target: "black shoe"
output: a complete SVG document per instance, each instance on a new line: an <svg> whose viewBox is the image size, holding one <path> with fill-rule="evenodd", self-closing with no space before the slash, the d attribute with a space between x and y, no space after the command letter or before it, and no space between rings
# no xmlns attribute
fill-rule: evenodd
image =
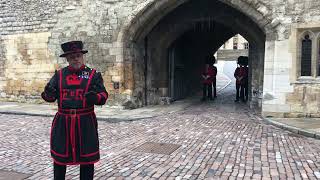
<svg viewBox="0 0 320 180"><path fill-rule="evenodd" d="M215 98L210 98L211 101L215 100L213 99Z"/></svg>
<svg viewBox="0 0 320 180"><path fill-rule="evenodd" d="M207 99L205 98L201 98L201 101L205 101Z"/></svg>
<svg viewBox="0 0 320 180"><path fill-rule="evenodd" d="M233 102L239 102L239 99L237 99Z"/></svg>

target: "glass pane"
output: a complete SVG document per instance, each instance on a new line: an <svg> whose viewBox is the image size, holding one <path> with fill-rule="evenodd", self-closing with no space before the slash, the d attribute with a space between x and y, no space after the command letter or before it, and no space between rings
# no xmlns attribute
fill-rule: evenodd
<svg viewBox="0 0 320 180"><path fill-rule="evenodd" d="M304 41L303 39L302 43L301 66L301 76L311 76L311 60L312 48L312 41L310 40L308 35L306 35Z"/></svg>

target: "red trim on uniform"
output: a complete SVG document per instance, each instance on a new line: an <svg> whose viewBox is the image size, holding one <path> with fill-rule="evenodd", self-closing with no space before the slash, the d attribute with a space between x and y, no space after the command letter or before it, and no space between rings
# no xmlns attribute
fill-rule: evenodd
<svg viewBox="0 0 320 180"><path fill-rule="evenodd" d="M60 88L60 100L59 98L60 107L62 107L62 100L63 102L62 98L63 99L62 95L63 97L62 92L63 88L62 83L62 70L59 70L59 74L60 78L59 80Z"/></svg>
<svg viewBox="0 0 320 180"><path fill-rule="evenodd" d="M79 120L78 118L78 128L80 147L80 156L83 157L89 157L95 155L99 153L99 150L95 152L87 154L83 154L82 151L82 137L80 129L81 129L80 122L80 116L78 116ZM96 130L95 124L93 122L93 118L91 114L91 120L93 124L93 125L95 128ZM96 134L95 132L94 134Z"/></svg>
<svg viewBox="0 0 320 180"><path fill-rule="evenodd" d="M60 108L58 109L58 113L66 116L70 116L83 115L90 114L94 112L94 107L88 107L90 108L74 109L64 109Z"/></svg>
<svg viewBox="0 0 320 180"><path fill-rule="evenodd" d="M85 91L86 92L88 92L88 89L91 82L93 76L96 70L94 69L93 68L89 78Z"/></svg>
<svg viewBox="0 0 320 180"><path fill-rule="evenodd" d="M86 115L94 113L93 112L92 110L91 112L79 113L76 114L78 115ZM59 111L59 114L66 116L71 116L71 114L67 113L60 113Z"/></svg>
<svg viewBox="0 0 320 180"><path fill-rule="evenodd" d="M80 148L79 146L80 152L80 157L82 153L82 135L80 129L81 129L80 122L80 116L76 116L78 117L78 130L79 138L79 142Z"/></svg>
<svg viewBox="0 0 320 180"><path fill-rule="evenodd" d="M65 121L66 127L66 149L67 147L66 152L68 153L66 153L69 157L69 142L68 129L68 121L67 120ZM66 116L65 118L67 118Z"/></svg>
<svg viewBox="0 0 320 180"><path fill-rule="evenodd" d="M86 108L72 109L68 109L58 108L58 112L66 114L76 113L76 114L80 113L84 113L94 111L94 107L90 107Z"/></svg>
<svg viewBox="0 0 320 180"><path fill-rule="evenodd" d="M52 131L54 128L56 123L57 117L58 114L56 114L53 121L50 134L50 144L52 147ZM57 156L63 157L67 157L68 155L69 154L65 154L65 155L55 152L51 147L50 151Z"/></svg>
<svg viewBox="0 0 320 180"><path fill-rule="evenodd" d="M53 153L55 155L60 157L64 157L64 158L69 156L67 155L63 155L58 153L51 149L51 153Z"/></svg>
<svg viewBox="0 0 320 180"><path fill-rule="evenodd" d="M58 153L51 148L51 152L57 156L62 157L68 157L69 155L69 151L68 153L69 147L68 148L69 144L69 141L67 133L68 135L68 125L67 121L65 121L66 131L66 153L64 155L59 153ZM52 140L52 130L54 126L56 121L55 121L51 130L51 142Z"/></svg>
<svg viewBox="0 0 320 180"><path fill-rule="evenodd" d="M97 94L98 98L98 103L100 103L101 99L101 95L99 94Z"/></svg>
<svg viewBox="0 0 320 180"><path fill-rule="evenodd" d="M104 95L104 97L107 101L108 95L104 92L98 94L101 94L103 97Z"/></svg>
<svg viewBox="0 0 320 180"><path fill-rule="evenodd" d="M62 163L58 161L53 158L53 160L56 164L61 165L80 165L78 164L82 165L93 164L99 161L99 159L95 161L84 162L80 162L68 163Z"/></svg>
<svg viewBox="0 0 320 180"><path fill-rule="evenodd" d="M82 154L81 152L80 156L83 157L89 157L95 155L99 153L99 149L98 151L92 153L86 154ZM94 125L95 131L96 132L97 130L97 129L94 122L94 119L91 113L90 117L91 115L91 120L93 127ZM96 133L95 133L94 133L97 139L98 141L98 137L96 135Z"/></svg>
<svg viewBox="0 0 320 180"><path fill-rule="evenodd" d="M79 156L84 157L90 157L99 153L99 151L97 151L92 153L86 154L82 154Z"/></svg>
<svg viewBox="0 0 320 180"><path fill-rule="evenodd" d="M75 147L76 149L75 138L75 125L76 117L74 116L69 117L71 118L71 123L70 132L70 136L72 148L72 152L73 162L77 161L76 160L76 151Z"/></svg>

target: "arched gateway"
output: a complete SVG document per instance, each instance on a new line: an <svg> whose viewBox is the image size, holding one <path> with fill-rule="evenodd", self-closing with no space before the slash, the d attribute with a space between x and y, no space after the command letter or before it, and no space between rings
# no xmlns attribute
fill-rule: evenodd
<svg viewBox="0 0 320 180"><path fill-rule="evenodd" d="M319 22L320 12L317 8L320 4L319 0L301 1L252 0L83 0L65 4L63 0L42 0L38 1L14 3L0 2L3 12L0 19L0 100L42 102L39 95L54 70L64 65L64 59L57 57L61 52L60 44L70 40L82 40L89 51L86 55L87 64L102 72L106 87L110 93L109 104L139 107L149 104L156 104L169 99L180 99L190 96L199 90L199 70L204 56L210 52L214 52L227 40L237 34L241 34L250 44L249 98L251 107L261 107L263 116L288 117L320 117L320 45L319 41L320 27Z"/></svg>
<svg viewBox="0 0 320 180"><path fill-rule="evenodd" d="M266 42L274 41L277 35L276 27L280 24L271 20L270 10L261 3L253 4L248 1L208 0L174 0L172 1L149 1L148 4L141 9L136 10L133 16L126 21L121 32L118 37L118 43L121 43L123 48L121 56L124 58L124 80L125 88L132 92L132 101L136 106L140 106L150 104L155 104L168 98L173 99L177 99L186 97L197 91L199 86L198 71L204 55L210 52L214 52L228 39L238 33L245 37L250 42L250 49L249 53L250 63L250 104L254 106L261 106L261 101L263 89L265 55L266 51Z"/></svg>

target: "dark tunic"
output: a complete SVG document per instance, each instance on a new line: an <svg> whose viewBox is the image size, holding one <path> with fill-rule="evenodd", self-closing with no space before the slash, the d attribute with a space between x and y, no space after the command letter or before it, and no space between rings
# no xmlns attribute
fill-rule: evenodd
<svg viewBox="0 0 320 180"><path fill-rule="evenodd" d="M214 83L215 85L216 81L217 69L215 66L207 66L209 67L205 67L205 69L203 73L202 74L203 76L207 76L208 74L209 78L207 79L203 79L203 82L201 83L206 84L210 84Z"/></svg>
<svg viewBox="0 0 320 180"><path fill-rule="evenodd" d="M96 117L94 111L94 105L87 104L86 98L84 98L84 93L91 91L97 92L96 100L97 99L96 105L104 105L108 97L108 94L103 84L103 80L100 74L93 69L83 66L79 70L75 70L70 67L66 67L57 71L48 83L58 91L54 97L45 91L41 94L43 99L48 102L53 102L57 99L58 106L58 110L52 122L50 143L52 157L57 164L64 165L87 164L92 164L98 161L100 157L99 151L98 126Z"/></svg>
<svg viewBox="0 0 320 180"><path fill-rule="evenodd" d="M245 85L247 83L248 79L248 67L237 67L234 73L234 77L236 78L236 77L240 77L243 79L239 80L237 79L236 81L236 85Z"/></svg>

